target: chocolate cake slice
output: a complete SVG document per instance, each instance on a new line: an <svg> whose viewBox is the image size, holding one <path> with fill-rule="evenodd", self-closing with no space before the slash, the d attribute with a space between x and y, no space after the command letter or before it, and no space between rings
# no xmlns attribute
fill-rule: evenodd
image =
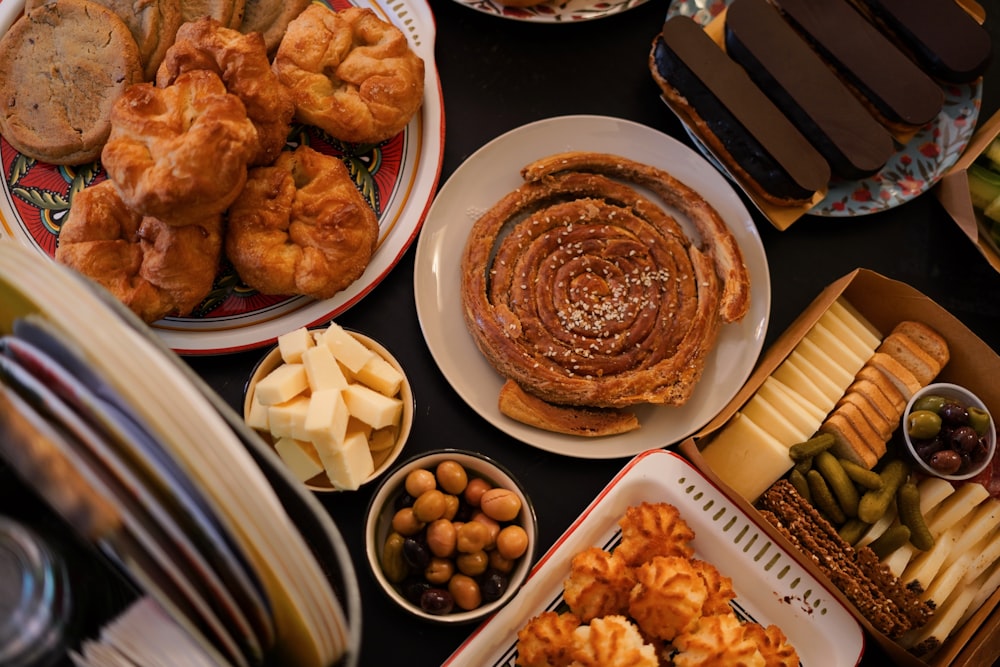
<svg viewBox="0 0 1000 667"><path fill-rule="evenodd" d="M766 0L734 0L728 8L725 17L725 44L728 55L744 68L753 80L813 144L826 159L835 173L847 179L864 178L878 171L895 151L892 137L803 39Z"/></svg>
<svg viewBox="0 0 1000 667"><path fill-rule="evenodd" d="M992 46L989 33L953 0L854 0L858 5L904 49L929 74L941 81L951 83L969 83L978 78L985 70L992 56Z"/></svg>
<svg viewBox="0 0 1000 667"><path fill-rule="evenodd" d="M913 131L934 120L943 107L944 95L939 85L846 0L771 0L790 24L795 27L859 97L890 130L901 133Z"/></svg>
<svg viewBox="0 0 1000 667"><path fill-rule="evenodd" d="M826 188L831 176L829 164L799 131L736 63L689 17L678 15L667 20L660 34L654 40L649 60L650 71L671 106L741 183L764 200L780 206L807 205L816 193Z"/></svg>

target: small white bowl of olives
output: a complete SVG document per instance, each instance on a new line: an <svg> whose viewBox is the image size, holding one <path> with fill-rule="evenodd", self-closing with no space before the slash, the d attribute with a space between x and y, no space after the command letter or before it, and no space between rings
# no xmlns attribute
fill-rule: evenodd
<svg viewBox="0 0 1000 667"><path fill-rule="evenodd" d="M902 426L903 436L911 457L923 473L954 481L968 480L982 473L992 461L996 448L996 427L990 412L980 398L964 387L949 383L933 383L914 393L904 411Z"/></svg>
<svg viewBox="0 0 1000 667"><path fill-rule="evenodd" d="M400 465L381 480L370 502L365 527L366 552L370 570L384 592L401 607L416 616L435 623L458 624L479 621L505 605L522 586L531 569L537 541L537 525L533 507L522 486L504 467L482 454L454 449L443 449L417 455Z"/></svg>

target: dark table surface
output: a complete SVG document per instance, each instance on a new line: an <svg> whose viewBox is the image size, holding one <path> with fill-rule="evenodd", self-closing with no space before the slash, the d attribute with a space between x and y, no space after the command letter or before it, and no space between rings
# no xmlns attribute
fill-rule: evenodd
<svg viewBox="0 0 1000 667"><path fill-rule="evenodd" d="M690 143L676 119L664 106L647 68L648 46L664 20L668 2L653 0L631 10L599 20L557 25L519 22L486 15L449 0L430 0L437 27L436 58L444 96L446 139L440 185L480 146L506 131L542 118L574 114L597 114L631 119ZM1000 278L950 218L931 192L889 211L856 218L803 217L785 232L778 231L747 202L761 235L769 264L772 298L765 349L828 283L861 266L910 284L942 305L996 350L1000 351ZM539 523L539 554L549 547L621 468L626 460L581 460L548 453L515 440L494 428L463 402L438 369L423 340L416 313L413 288L414 250L412 246L388 277L337 321L379 339L397 355L412 380L417 409L407 454L447 446L478 450L502 462L525 484L535 504ZM356 567L364 608L361 665L440 665L474 628L427 625L404 614L379 593L366 567L363 548L363 518L372 490L366 486L357 492L318 496L347 540ZM259 350L222 356L186 358L189 364L235 408L240 410L244 380L260 354ZM1000 62L994 62L986 76L980 122L1000 108ZM862 664L884 664L886 659L871 641ZM996 43L1000 36L1000 13L986 21Z"/></svg>

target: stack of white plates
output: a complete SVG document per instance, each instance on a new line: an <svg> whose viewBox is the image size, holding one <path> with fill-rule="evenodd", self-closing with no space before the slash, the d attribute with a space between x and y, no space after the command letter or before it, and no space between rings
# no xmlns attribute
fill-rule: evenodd
<svg viewBox="0 0 1000 667"><path fill-rule="evenodd" d="M95 543L114 565L150 597L204 653L209 665L327 665L355 663L360 643L360 603L353 567L340 535L320 505L293 481L273 455L230 409L133 316L103 292L47 258L12 241L0 242L0 452L80 534Z"/></svg>

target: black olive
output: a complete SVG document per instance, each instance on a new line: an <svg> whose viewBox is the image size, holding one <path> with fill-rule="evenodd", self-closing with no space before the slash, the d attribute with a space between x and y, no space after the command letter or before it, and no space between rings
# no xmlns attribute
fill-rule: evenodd
<svg viewBox="0 0 1000 667"><path fill-rule="evenodd" d="M951 433L950 438L953 448L961 452L969 452L979 443L979 437L974 429L970 426L961 426L954 429Z"/></svg>
<svg viewBox="0 0 1000 667"><path fill-rule="evenodd" d="M480 586L480 590L484 601L490 602L499 599L507 589L509 581L506 575L496 570L489 570L484 576Z"/></svg>
<svg viewBox="0 0 1000 667"><path fill-rule="evenodd" d="M960 404L955 402L948 402L941 407L939 414L943 423L952 426L962 426L969 424L969 416L966 408Z"/></svg>
<svg viewBox="0 0 1000 667"><path fill-rule="evenodd" d="M451 594L446 590L432 587L425 590L420 599L420 605L423 610L436 615L445 615L451 612L454 606L454 600Z"/></svg>

